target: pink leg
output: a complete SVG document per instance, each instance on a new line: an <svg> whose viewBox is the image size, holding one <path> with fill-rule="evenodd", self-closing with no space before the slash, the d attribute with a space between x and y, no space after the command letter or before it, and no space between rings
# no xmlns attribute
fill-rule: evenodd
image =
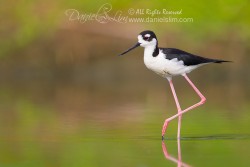
<svg viewBox="0 0 250 167"><path fill-rule="evenodd" d="M181 151L181 147L180 138L177 138L177 142L178 154L178 158L179 162L182 162ZM181 165L182 164L178 163L178 167L180 166L181 167ZM179 118L180 118L180 117L179 116Z"/></svg>
<svg viewBox="0 0 250 167"><path fill-rule="evenodd" d="M191 106L175 115L165 120L162 130L162 138L164 135L169 122L176 118L177 117L178 117L190 110L195 108L205 103L206 99L201 93L195 86L192 82L185 73L184 75L183 73L183 75L188 82L199 96L201 99L201 101Z"/></svg>
<svg viewBox="0 0 250 167"><path fill-rule="evenodd" d="M176 94L172 80L173 79L169 79L170 86L174 97L174 98L177 108L179 114L181 112L181 108ZM180 135L181 123L181 119L182 115L181 114L178 118L178 128L177 139L180 139Z"/></svg>

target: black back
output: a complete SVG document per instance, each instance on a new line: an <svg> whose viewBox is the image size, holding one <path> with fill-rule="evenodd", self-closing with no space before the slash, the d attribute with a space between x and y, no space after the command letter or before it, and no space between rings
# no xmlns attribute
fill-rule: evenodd
<svg viewBox="0 0 250 167"><path fill-rule="evenodd" d="M211 59L199 56L186 52L185 51L173 48L158 48L163 51L164 54L166 54L166 59L170 59L169 60L176 58L180 61L183 61L184 65L189 66L193 65L197 65L205 63L219 63L226 62L228 61L213 59Z"/></svg>

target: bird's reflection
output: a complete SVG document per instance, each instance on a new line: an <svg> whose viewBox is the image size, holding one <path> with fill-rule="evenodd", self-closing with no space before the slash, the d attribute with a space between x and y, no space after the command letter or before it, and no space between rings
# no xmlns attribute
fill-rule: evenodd
<svg viewBox="0 0 250 167"><path fill-rule="evenodd" d="M183 162L182 163L181 152L181 148L180 139L177 139L178 153L178 158L176 158L172 156L168 153L167 148L163 140L162 143L162 147L165 158L177 164L177 167L191 167L191 166Z"/></svg>

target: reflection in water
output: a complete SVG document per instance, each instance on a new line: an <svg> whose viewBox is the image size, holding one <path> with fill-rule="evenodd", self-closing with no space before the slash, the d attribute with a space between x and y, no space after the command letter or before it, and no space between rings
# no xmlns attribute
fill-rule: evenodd
<svg viewBox="0 0 250 167"><path fill-rule="evenodd" d="M203 136L182 137L181 139L184 140L188 140L192 141L197 140L245 140L250 139L250 134L217 134L219 135Z"/></svg>
<svg viewBox="0 0 250 167"><path fill-rule="evenodd" d="M231 140L238 140L238 141L242 140L246 140L250 139L250 134L225 134L221 135L216 135L208 136L190 137L182 137L182 140L189 140L193 141L198 140L224 140L222 141ZM183 162L182 163L181 146L180 139L177 139L178 153L178 158L176 158L172 156L168 153L167 148L163 140L162 143L162 148L165 158L177 164L177 167L191 167L191 166ZM174 140L174 138L170 139L167 140Z"/></svg>
<svg viewBox="0 0 250 167"><path fill-rule="evenodd" d="M181 148L180 139L177 139L178 151L178 159L172 156L167 152L167 148L163 140L162 143L162 147L165 158L171 161L176 163L177 165L177 167L189 167L191 166L187 164L183 162L182 163L181 152Z"/></svg>

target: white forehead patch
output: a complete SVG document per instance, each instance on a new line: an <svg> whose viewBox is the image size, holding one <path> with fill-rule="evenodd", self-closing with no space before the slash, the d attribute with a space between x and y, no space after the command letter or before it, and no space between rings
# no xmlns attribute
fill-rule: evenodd
<svg viewBox="0 0 250 167"><path fill-rule="evenodd" d="M145 37L150 37L152 35L149 34L145 34Z"/></svg>

